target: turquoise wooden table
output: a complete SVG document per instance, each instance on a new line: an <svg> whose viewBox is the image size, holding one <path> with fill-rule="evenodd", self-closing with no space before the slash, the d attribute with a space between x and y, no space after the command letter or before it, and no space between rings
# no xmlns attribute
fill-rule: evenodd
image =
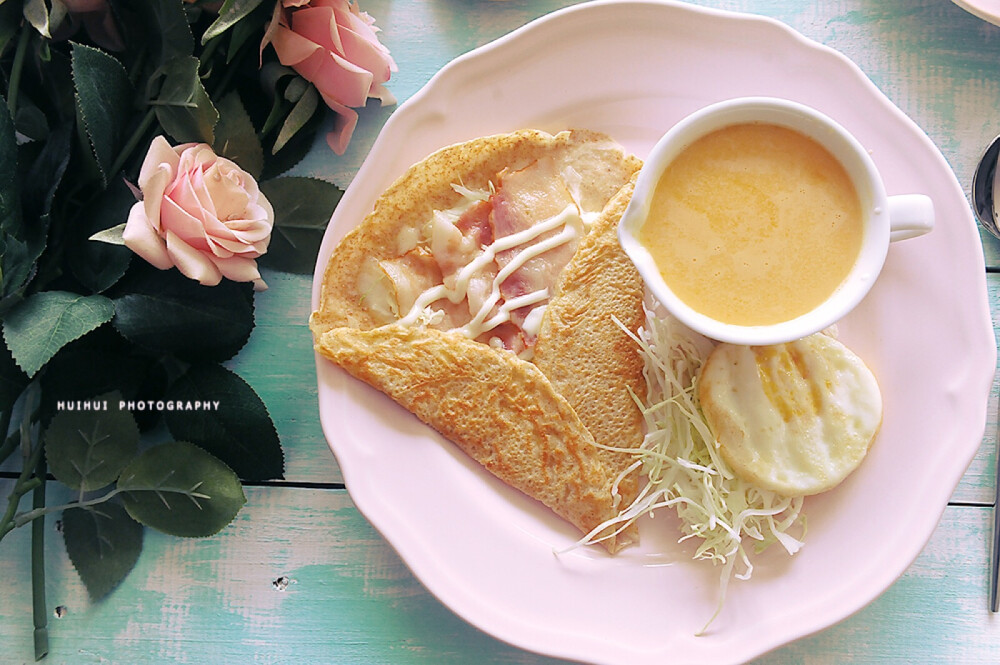
<svg viewBox="0 0 1000 665"><path fill-rule="evenodd" d="M91 605L57 537L48 539L48 606L59 610L50 620L50 663L212 663L216 662L378 664L506 663L537 664L556 662L502 643L463 622L425 590L354 506L319 426L314 359L308 327L310 277L268 273L269 290L257 296L257 327L249 344L230 365L258 390L274 417L286 455L286 480L247 487L248 503L231 526L209 540L184 540L149 531L137 569L106 601ZM936 142L967 191L977 160L986 143L1000 132L1000 29L946 0L699 0L694 4L770 16L849 57ZM957 488L934 535L917 560L887 592L848 620L759 658L757 665L872 663L1000 663L1000 616L988 613L987 603L997 417L994 397L981 450ZM570 2L566 0L364 0L361 8L374 15L400 68L388 86L402 102L451 59ZM0 547L0 663L24 663L32 660L28 530L18 530ZM298 170L348 186L382 124L394 108L364 110L352 146L342 158L318 144ZM1000 311L1000 241L982 233L993 312ZM9 482L9 474L0 476L0 490Z"/></svg>

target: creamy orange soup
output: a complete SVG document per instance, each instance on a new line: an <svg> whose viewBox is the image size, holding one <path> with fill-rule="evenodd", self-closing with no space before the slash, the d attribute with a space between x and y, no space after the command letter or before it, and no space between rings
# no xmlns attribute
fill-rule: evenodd
<svg viewBox="0 0 1000 665"><path fill-rule="evenodd" d="M861 206L851 180L842 165L820 144L799 132L769 124L739 124L718 130L689 145L667 168L656 186L649 216L640 230L639 241L650 251L669 287L690 307L717 320L738 325L765 325L790 320L815 308L838 287L850 271L860 251L863 232Z"/></svg>

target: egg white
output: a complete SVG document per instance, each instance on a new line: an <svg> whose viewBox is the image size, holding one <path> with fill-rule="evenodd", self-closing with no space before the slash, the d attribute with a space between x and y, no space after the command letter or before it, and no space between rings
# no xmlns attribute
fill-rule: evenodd
<svg viewBox="0 0 1000 665"><path fill-rule="evenodd" d="M714 349L702 369L698 384L699 400L708 423L718 443L721 455L737 476L760 487L788 496L810 495L829 490L843 481L863 461L880 427L882 416L882 396L875 376L859 356L833 337L820 333L790 343L757 347L721 344Z"/></svg>

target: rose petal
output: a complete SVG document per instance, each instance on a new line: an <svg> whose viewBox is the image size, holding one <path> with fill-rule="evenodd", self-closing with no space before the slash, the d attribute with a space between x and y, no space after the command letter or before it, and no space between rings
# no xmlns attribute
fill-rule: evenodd
<svg viewBox="0 0 1000 665"><path fill-rule="evenodd" d="M394 62L387 52L376 43L372 43L363 36L349 29L343 29L340 36L344 46L344 58L372 73L374 82L379 84L388 81L395 66Z"/></svg>
<svg viewBox="0 0 1000 665"><path fill-rule="evenodd" d="M212 216L216 216L216 207L211 194L208 190L205 173L216 165L221 158L217 157L212 149L206 144L197 144L186 150L181 154L178 169L179 174L184 174L184 178L190 186L190 193L197 198L198 205Z"/></svg>
<svg viewBox="0 0 1000 665"><path fill-rule="evenodd" d="M214 255L221 258L225 258L234 255L240 255L246 258L256 258L266 253L267 245L269 241L269 233L265 238L257 240L249 240L238 232L227 231L227 234L210 234L207 239Z"/></svg>
<svg viewBox="0 0 1000 665"><path fill-rule="evenodd" d="M205 190L210 196L214 206L215 216L221 220L226 221L243 217L252 199L241 171L232 162L226 163L220 161L204 173Z"/></svg>
<svg viewBox="0 0 1000 665"><path fill-rule="evenodd" d="M343 55L344 53L339 34L339 29L333 8L312 6L298 10L292 14L289 27L294 32L311 41L326 50L331 50Z"/></svg>
<svg viewBox="0 0 1000 665"><path fill-rule="evenodd" d="M236 254L243 255L249 258L255 258L265 253L269 239L269 233L263 238L251 240L249 236L236 232L227 237L220 234L213 234L208 237L209 244L221 251L212 250L216 256L226 256Z"/></svg>
<svg viewBox="0 0 1000 665"><path fill-rule="evenodd" d="M150 223L156 230L160 232L161 207L164 192L169 185L174 173L168 163L161 163L157 169L153 170L147 175L146 186L141 188L143 196L142 203L145 209L145 214Z"/></svg>
<svg viewBox="0 0 1000 665"><path fill-rule="evenodd" d="M169 232L184 240L188 244L200 250L208 250L208 244L205 238L206 234L206 217L197 217L180 206L174 201L170 199L164 199L161 209L161 226L164 233Z"/></svg>
<svg viewBox="0 0 1000 665"><path fill-rule="evenodd" d="M359 115L354 110L330 98L323 95L324 101L335 113L333 121L332 131L327 134L326 139L329 146L337 155L343 155L356 127Z"/></svg>
<svg viewBox="0 0 1000 665"><path fill-rule="evenodd" d="M256 282L259 281L266 289L266 286L261 278L255 259L240 257L232 257L224 259L215 259L214 261L216 266L223 276L234 281L243 282L254 281L256 290Z"/></svg>
<svg viewBox="0 0 1000 665"><path fill-rule="evenodd" d="M175 148L179 153L178 170L192 172L203 168L213 163L219 158L208 144L200 143L190 143Z"/></svg>
<svg viewBox="0 0 1000 665"><path fill-rule="evenodd" d="M366 69L354 64L345 58L334 52L323 48L314 41L281 25L273 36L272 43L282 64L293 67L295 71L314 84L325 97L332 97L342 104L358 107L364 105L372 86L374 75Z"/></svg>
<svg viewBox="0 0 1000 665"><path fill-rule="evenodd" d="M377 35L378 29L374 25L374 19L366 13L359 11L356 4L345 3L335 3L333 6L338 24L344 29L350 30L387 53L388 49L379 42Z"/></svg>
<svg viewBox="0 0 1000 665"><path fill-rule="evenodd" d="M273 223L269 216L269 212L262 206L258 204L247 207L247 219L239 220L232 220L225 222L226 229L235 237L239 237L249 242L255 242L266 239L271 234Z"/></svg>
<svg viewBox="0 0 1000 665"><path fill-rule="evenodd" d="M394 95L385 87L379 84L374 84L369 94L370 98L378 99L383 107L395 104L397 101Z"/></svg>
<svg viewBox="0 0 1000 665"><path fill-rule="evenodd" d="M203 167L196 167L179 173L176 181L177 185L186 189L185 196L191 197L182 204L192 210L196 209L203 210L207 216L217 216L215 204L207 187Z"/></svg>
<svg viewBox="0 0 1000 665"><path fill-rule="evenodd" d="M256 182L253 182L253 190L256 197L256 204L263 213L259 218L262 222L266 223L269 236L273 226L275 216L272 204L260 190Z"/></svg>
<svg viewBox="0 0 1000 665"><path fill-rule="evenodd" d="M165 192L164 199L173 202L175 206L197 219L202 220L216 216L213 204L200 181L199 175L181 171ZM186 234L180 234L186 237L190 237ZM174 231L179 232L175 227Z"/></svg>
<svg viewBox="0 0 1000 665"><path fill-rule="evenodd" d="M377 82L388 81L390 72L397 72L398 68L387 47L380 42L377 35L378 28L374 26L374 19L366 13L359 11L357 5L341 0L333 0L328 4L333 8L339 30L339 37L344 46L341 52L347 59L365 68L374 74ZM384 70L385 74L383 79L380 74Z"/></svg>
<svg viewBox="0 0 1000 665"><path fill-rule="evenodd" d="M228 220L208 219L205 224L204 231L208 240L236 253L265 250L273 227L273 213L268 202L266 207L256 204L249 204L243 211L244 218Z"/></svg>
<svg viewBox="0 0 1000 665"><path fill-rule="evenodd" d="M218 284L224 276L241 281L252 281L258 289L267 288L257 271L255 259L267 251L274 220L273 208L260 191L256 181L232 161L218 156L207 144L186 144L172 148L161 136L150 143L141 175L143 201L136 204L130 212L125 234L127 242L136 252L161 269L176 266L181 273L206 285Z"/></svg>
<svg viewBox="0 0 1000 665"><path fill-rule="evenodd" d="M155 267L162 270L167 269L173 266L173 262L167 252L166 245L146 216L144 207L142 202L137 202L131 207L123 234L123 240L126 246Z"/></svg>
<svg viewBox="0 0 1000 665"><path fill-rule="evenodd" d="M335 113L335 128L326 139L336 154L343 154L357 123L357 113L345 109L363 107L369 98L376 98L385 106L396 102L395 98L383 85L398 68L388 49L378 40L374 18L359 9L358 3L347 0L282 0L273 13L261 43L261 50L269 43L273 45L281 63L294 68L297 73L312 83Z"/></svg>
<svg viewBox="0 0 1000 665"><path fill-rule="evenodd" d="M175 172L180 161L179 152L172 147L162 135L158 135L151 142L141 167L138 182L139 187L145 193L151 178L157 173L165 169L171 174Z"/></svg>
<svg viewBox="0 0 1000 665"><path fill-rule="evenodd" d="M320 67L315 73L312 82L324 97L336 99L339 103L353 107L359 107L364 106L375 78L371 72L354 64L334 52L327 52L320 62Z"/></svg>
<svg viewBox="0 0 1000 665"><path fill-rule="evenodd" d="M213 261L204 253L196 249L172 232L168 230L165 235L166 249L174 263L182 274L207 286L217 285L221 280L222 274Z"/></svg>
<svg viewBox="0 0 1000 665"><path fill-rule="evenodd" d="M281 63L286 66L295 67L309 58L315 53L322 53L321 47L316 43L302 37L283 25L279 25L272 37L271 42Z"/></svg>

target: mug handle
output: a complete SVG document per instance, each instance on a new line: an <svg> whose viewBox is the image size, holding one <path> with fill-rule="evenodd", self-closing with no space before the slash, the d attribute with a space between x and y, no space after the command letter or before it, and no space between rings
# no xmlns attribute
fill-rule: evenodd
<svg viewBox="0 0 1000 665"><path fill-rule="evenodd" d="M890 242L913 238L927 233L933 229L935 218L933 203L929 196L917 194L888 196L888 208L890 223Z"/></svg>

